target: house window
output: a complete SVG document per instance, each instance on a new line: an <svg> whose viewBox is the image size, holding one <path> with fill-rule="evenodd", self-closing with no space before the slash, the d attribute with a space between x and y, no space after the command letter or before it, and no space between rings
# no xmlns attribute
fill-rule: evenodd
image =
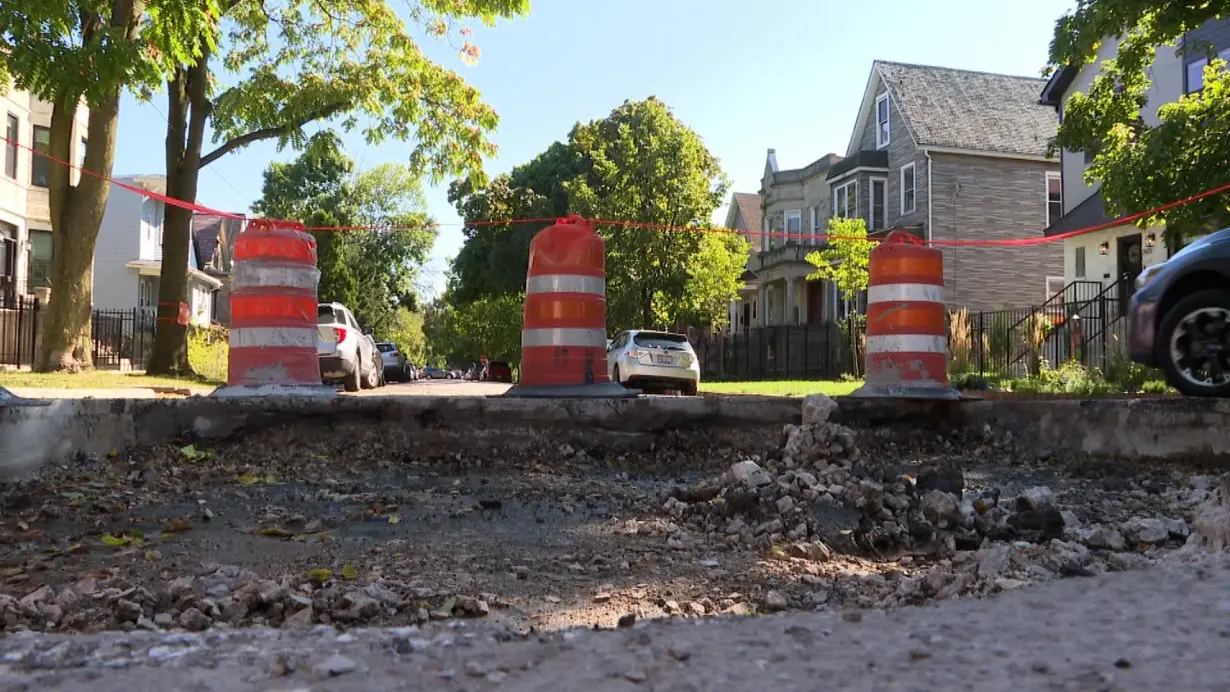
<svg viewBox="0 0 1230 692"><path fill-rule="evenodd" d="M885 229L886 179L871 179L871 196L870 215L868 229L874 231Z"/></svg>
<svg viewBox="0 0 1230 692"><path fill-rule="evenodd" d="M772 238L769 234L770 230L770 221L766 215L762 220L762 225L761 246L766 250L772 249Z"/></svg>
<svg viewBox="0 0 1230 692"><path fill-rule="evenodd" d="M12 114L7 114L5 134L5 159L4 164L5 175L11 179L16 179L17 175L18 149L17 143L19 136L19 121L18 117Z"/></svg>
<svg viewBox="0 0 1230 692"><path fill-rule="evenodd" d="M1049 227L1057 221L1063 216L1062 178L1060 172L1046 172L1047 200L1047 209L1046 226Z"/></svg>
<svg viewBox="0 0 1230 692"><path fill-rule="evenodd" d="M87 138L82 138L79 143L78 168L84 168L87 144Z"/></svg>
<svg viewBox="0 0 1230 692"><path fill-rule="evenodd" d="M916 208L915 163L910 163L903 166L900 171L900 202L901 214L904 215L915 212Z"/></svg>
<svg viewBox="0 0 1230 692"><path fill-rule="evenodd" d="M142 222L144 233L146 239L152 241L160 237L159 229L160 223L159 217L158 200L147 198L143 200L142 209Z"/></svg>
<svg viewBox="0 0 1230 692"><path fill-rule="evenodd" d="M833 216L836 218L853 218L856 214L857 181L850 181L834 189L833 200Z"/></svg>
<svg viewBox="0 0 1230 692"><path fill-rule="evenodd" d="M887 91L878 97L876 101L876 121L877 125L876 134L876 143L877 149L881 149L889 145L890 141L889 96Z"/></svg>
<svg viewBox="0 0 1230 692"><path fill-rule="evenodd" d="M28 274L27 291L32 293L35 288L49 288L53 252L52 233L48 231L31 229L29 233Z"/></svg>
<svg viewBox="0 0 1230 692"><path fill-rule="evenodd" d="M1185 93L1190 94L1196 92L1201 91L1203 87L1203 73L1208 64L1208 59L1203 58L1186 65L1186 86ZM1230 47L1220 51L1217 55L1218 58L1226 62L1230 62Z"/></svg>
<svg viewBox="0 0 1230 692"><path fill-rule="evenodd" d="M138 288L138 307L144 309L152 309L156 307L158 301L159 289L159 277L153 276L140 276Z"/></svg>
<svg viewBox="0 0 1230 692"><path fill-rule="evenodd" d="M1083 279L1086 275L1086 248L1083 246L1077 246L1074 252L1074 277L1077 279Z"/></svg>
<svg viewBox="0 0 1230 692"><path fill-rule="evenodd" d="M49 187L51 167L51 161L45 156L49 154L50 142L50 129L42 126L33 126L33 149L35 153L32 157L31 166L31 185L41 187Z"/></svg>
<svg viewBox="0 0 1230 692"><path fill-rule="evenodd" d="M793 210L784 212L786 239L787 241L796 240L802 236L802 210Z"/></svg>

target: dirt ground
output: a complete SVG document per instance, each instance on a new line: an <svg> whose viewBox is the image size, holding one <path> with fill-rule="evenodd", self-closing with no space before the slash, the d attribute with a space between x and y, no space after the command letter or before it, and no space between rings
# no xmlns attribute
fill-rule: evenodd
<svg viewBox="0 0 1230 692"><path fill-rule="evenodd" d="M651 618L877 606L934 570L962 563L960 554L879 554L876 549L799 553L706 531L670 510L672 489L724 473L735 459L700 457L664 466L653 457L592 456L582 449L548 448L527 456L475 459L464 451L421 457L405 431L350 422L333 426L288 426L213 447L165 444L130 450L50 472L37 481L0 487L0 613L4 630L91 631L110 629L306 624L400 625L474 616L524 631L583 626L613 627ZM1056 506L1064 510L1073 549L1101 545L1122 559L1033 569L1057 577L1133 568L1182 543L1183 528L1116 546L1077 526L1115 526L1147 518L1184 524L1198 498L1192 489L1210 485L1199 469L1134 467L1048 457L1027 444L998 440L949 439L924 432L909 440L860 433L863 456L910 479L938 466L962 470L966 495L1009 498L1043 485L1053 490ZM1022 578L996 582L995 591L1014 588Z"/></svg>

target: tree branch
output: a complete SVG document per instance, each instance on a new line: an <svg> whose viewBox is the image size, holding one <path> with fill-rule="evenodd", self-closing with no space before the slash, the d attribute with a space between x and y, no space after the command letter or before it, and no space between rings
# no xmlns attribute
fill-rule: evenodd
<svg viewBox="0 0 1230 692"><path fill-rule="evenodd" d="M231 139L221 145L201 158L199 167L202 168L231 152L253 143L269 139L284 137L312 122L327 119L345 110L350 104L346 102L339 102L322 108L292 122L275 127L259 129Z"/></svg>

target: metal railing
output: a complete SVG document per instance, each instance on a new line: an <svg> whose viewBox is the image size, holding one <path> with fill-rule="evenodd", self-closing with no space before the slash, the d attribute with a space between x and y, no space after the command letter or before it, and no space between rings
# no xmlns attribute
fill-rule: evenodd
<svg viewBox="0 0 1230 692"><path fill-rule="evenodd" d="M693 346L699 359L702 380L746 381L750 380L835 379L850 370L850 348L842 330L834 322L812 325L789 325L764 327L736 333L714 334L694 339Z"/></svg>
<svg viewBox="0 0 1230 692"><path fill-rule="evenodd" d="M105 369L143 369L148 362L153 342L155 319L155 311L146 307L122 310L96 309L92 311L91 333L92 341L91 354L95 367ZM41 336L42 323L45 317L45 309L37 298L0 296L0 366L30 367L34 365Z"/></svg>

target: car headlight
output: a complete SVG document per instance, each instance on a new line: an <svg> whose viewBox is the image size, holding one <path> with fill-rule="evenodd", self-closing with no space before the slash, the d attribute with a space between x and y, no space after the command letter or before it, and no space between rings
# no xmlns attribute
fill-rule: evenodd
<svg viewBox="0 0 1230 692"><path fill-rule="evenodd" d="M1166 262L1161 262L1145 268L1137 277L1135 281L1135 286L1137 290L1142 289L1156 278L1161 272L1165 266Z"/></svg>

